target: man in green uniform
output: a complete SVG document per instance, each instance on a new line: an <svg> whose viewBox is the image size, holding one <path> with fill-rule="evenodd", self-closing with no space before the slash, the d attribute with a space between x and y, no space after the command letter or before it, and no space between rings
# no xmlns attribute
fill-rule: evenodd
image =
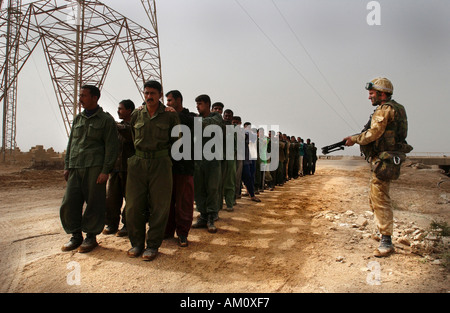
<svg viewBox="0 0 450 313"><path fill-rule="evenodd" d="M233 158L231 159L227 158L224 154L224 160L222 164L224 166L222 169L223 175L223 196L225 200L226 206L226 210L230 212L234 210L233 208L235 199L236 169L236 135L231 132L232 121L233 119L234 113L231 109L226 109L223 114L224 124L226 128L225 137L225 142L231 138L233 139L233 147L226 147L231 149L233 149ZM218 202L221 203L221 200Z"/></svg>
<svg viewBox="0 0 450 313"><path fill-rule="evenodd" d="M132 247L128 252L128 257L137 257L142 254L142 258L147 261L153 260L158 254L158 250L163 240L170 209L172 189L172 164L170 156L171 144L177 139L171 137L172 129L180 123L176 112L166 112L164 105L159 101L163 95L161 84L156 81L147 81L144 86L145 106L132 112L131 120L135 149L135 155L128 160L128 173L126 193L127 197L126 206L126 218L128 234ZM146 223L150 225L146 237ZM147 247L144 252L145 243Z"/></svg>
<svg viewBox="0 0 450 313"><path fill-rule="evenodd" d="M317 158L318 160L317 153L317 147L315 147L315 143L311 143L311 147L310 145L311 151L311 170L310 170L312 175L314 175L316 168Z"/></svg>
<svg viewBox="0 0 450 313"><path fill-rule="evenodd" d="M393 92L393 85L388 79L379 77L366 84L366 88L369 93L369 99L376 108L371 118L370 125L367 129L360 134L344 138L346 141L346 146L351 146L357 143L361 146L361 149L372 166L372 175L370 185L369 203L374 215L377 226L382 236L380 245L374 252L374 256L379 257L387 257L395 251L391 238L393 231L393 209L389 192L391 180L399 178L394 176L390 177L383 177L379 176L378 169L384 166L397 166L399 176L400 166L405 154L409 152L413 149L406 141L408 126L406 112L402 105L391 99ZM389 155L394 156L391 158L384 157Z"/></svg>
<svg viewBox="0 0 450 313"><path fill-rule="evenodd" d="M288 172L288 177L289 179L296 178L295 176L294 178L294 168L297 156L297 149L298 151L297 144L295 138L295 136L290 136L290 138L288 138L290 141L289 149Z"/></svg>
<svg viewBox="0 0 450 313"><path fill-rule="evenodd" d="M221 179L219 180L218 197L218 211L222 210L223 206L224 192L224 186L225 176L227 172L227 161L225 157L225 148L224 150L224 158L220 161L221 165ZM211 112L215 112L221 115L223 114L224 104L220 102L216 102L212 104L211 108ZM224 133L223 144L224 149L226 145L226 133Z"/></svg>
<svg viewBox="0 0 450 313"><path fill-rule="evenodd" d="M276 175L277 179L277 185L282 186L284 185L286 178L286 172L284 164L285 164L286 159L287 149L286 142L282 133L278 131L279 149L279 166L278 166Z"/></svg>
<svg viewBox="0 0 450 313"><path fill-rule="evenodd" d="M304 146L304 160L303 164L304 166L303 171L304 175L311 175L312 165L312 153L311 140L308 138L305 145Z"/></svg>
<svg viewBox="0 0 450 313"><path fill-rule="evenodd" d="M76 249L80 252L89 252L97 246L96 235L102 232L105 222L105 214L106 184L109 174L112 170L118 154L118 143L116 123L112 116L104 111L98 104L100 96L100 91L97 87L89 85L83 85L80 91L79 101L85 110L77 115L73 122L66 151L64 177L67 182L67 186L60 210L60 216L63 227L67 234L72 234L71 240L62 247L63 252ZM87 234L83 241L82 231ZM83 214L83 206L86 201L86 207Z"/></svg>
<svg viewBox="0 0 450 313"><path fill-rule="evenodd" d="M194 228L207 228L210 233L216 233L217 229L214 222L218 215L218 199L221 176L221 160L215 159L209 160L205 158L203 148L208 141L214 139L205 138L202 130L202 138L196 138L196 140L202 140L202 154L200 159L195 159L194 182L194 192L197 211L201 213L196 223L191 226ZM216 112L211 112L211 101L209 95L200 95L195 100L197 104L197 108L202 120L202 128L212 125L217 125L223 129L223 120L221 115ZM214 147L222 149L224 147Z"/></svg>
<svg viewBox="0 0 450 313"><path fill-rule="evenodd" d="M107 184L106 201L106 226L102 233L107 235L116 233L117 236L121 237L127 235L125 210L121 213L122 208L126 192L127 168L127 161L135 152L130 123L131 115L135 108L134 103L130 100L122 100L118 106L118 117L122 120L117 123L119 146L119 153L113 170L109 177ZM119 224L121 215L123 225L122 230L118 231Z"/></svg>
<svg viewBox="0 0 450 313"><path fill-rule="evenodd" d="M233 115L232 120L232 125L234 125L236 132L235 141L236 139L236 172L235 191L235 195L233 204L236 204L236 199L240 199L241 197L242 183L242 178L243 160L242 158L238 158L237 151L237 142L239 142L239 140L244 140L241 138L239 138L244 136L243 132L241 131L241 127L242 121L240 116Z"/></svg>

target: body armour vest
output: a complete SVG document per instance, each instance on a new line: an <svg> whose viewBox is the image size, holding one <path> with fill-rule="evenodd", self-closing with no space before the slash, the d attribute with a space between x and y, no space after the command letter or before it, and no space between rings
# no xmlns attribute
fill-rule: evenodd
<svg viewBox="0 0 450 313"><path fill-rule="evenodd" d="M394 110L394 120L387 124L384 134L377 140L365 146L362 150L366 157L366 159L373 157L384 151L396 151L405 153L409 153L413 148L406 141L408 129L407 115L406 114L405 108L394 100L390 100L382 105L390 105Z"/></svg>
<svg viewBox="0 0 450 313"><path fill-rule="evenodd" d="M395 112L394 117L394 121L387 124L384 134L377 140L375 142L374 148L377 154L384 151L397 151L402 149L401 145L405 143L405 140L407 136L408 128L408 124L407 119L406 112L403 106L395 101L391 100L384 104L392 107Z"/></svg>

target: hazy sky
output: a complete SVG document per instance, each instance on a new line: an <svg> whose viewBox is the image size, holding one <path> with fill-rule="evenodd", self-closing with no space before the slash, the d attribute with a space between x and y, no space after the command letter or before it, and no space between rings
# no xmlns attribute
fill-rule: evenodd
<svg viewBox="0 0 450 313"><path fill-rule="evenodd" d="M368 25L367 16L375 11L366 7L370 1L360 0L160 0L156 2L160 41L163 83L165 90L178 89L183 93L185 107L196 112L194 98L206 92L214 102L220 101L252 125L276 125L284 133L311 139L319 147L339 141L346 136L360 131L373 110L364 84L377 76L387 76L394 84L394 99L406 107L409 123L409 134L407 140L415 148L413 152L450 152L449 128L450 106L448 102L450 98L450 0L380 0L380 25ZM62 152L68 143L43 53L40 47L29 60L20 76L17 115L17 143L23 152L38 143ZM100 105L117 119L117 102L128 98L140 105L141 99L119 51L117 51L102 93ZM101 1L144 27L151 28L139 0L106 0ZM359 154L359 147L346 148L346 153Z"/></svg>

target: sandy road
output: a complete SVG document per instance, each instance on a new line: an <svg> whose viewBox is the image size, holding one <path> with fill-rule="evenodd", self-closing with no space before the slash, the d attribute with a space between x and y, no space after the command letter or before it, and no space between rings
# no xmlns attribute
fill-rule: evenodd
<svg viewBox="0 0 450 313"><path fill-rule="evenodd" d="M179 248L175 239L164 241L158 257L152 262L127 258L126 253L130 246L128 239L102 235L98 237L100 246L90 253L60 252L60 246L69 239L60 227L59 209L65 186L59 172L33 173L1 173L0 210L0 222L5 234L0 240L1 279L0 286L2 292L108 292L127 292L206 293L227 292L278 293L307 292L445 292L449 290L448 273L440 267L419 261L421 257L406 253L398 253L388 259L376 260L370 254L377 243L372 239L360 236L355 240L355 229L344 227L330 231L330 221L316 217L319 212L343 212L350 210L361 212L368 210L367 197L368 172L365 162L343 161L320 161L316 175L292 180L271 192L267 191L260 195L262 203L253 203L247 197L239 200L234 212L221 211L216 235L201 229L191 229L188 248ZM367 265L372 261L378 261L382 270L382 285L367 284ZM413 214L418 221L427 221L427 212L400 210L397 215L408 220ZM417 190L404 191L403 197L410 198ZM346 262L335 261L341 255Z"/></svg>

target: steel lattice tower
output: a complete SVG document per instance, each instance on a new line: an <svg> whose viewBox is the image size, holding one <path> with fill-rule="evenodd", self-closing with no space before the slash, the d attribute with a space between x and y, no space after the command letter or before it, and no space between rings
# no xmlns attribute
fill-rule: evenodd
<svg viewBox="0 0 450 313"><path fill-rule="evenodd" d="M24 65L39 43L42 45L62 118L68 136L75 115L79 112L78 95L79 88L85 84L94 84L101 89L104 83L116 51L120 50L137 88L141 90L145 81L152 79L162 82L155 0L140 0L149 17L151 29L144 28L99 1L77 0L42 0L23 5L21 0L9 0L5 9L5 1L1 1L0 22L0 83L0 100L3 104L3 137L2 145L3 161L7 151L12 152L16 146L15 137L16 131L17 84L19 74Z"/></svg>

